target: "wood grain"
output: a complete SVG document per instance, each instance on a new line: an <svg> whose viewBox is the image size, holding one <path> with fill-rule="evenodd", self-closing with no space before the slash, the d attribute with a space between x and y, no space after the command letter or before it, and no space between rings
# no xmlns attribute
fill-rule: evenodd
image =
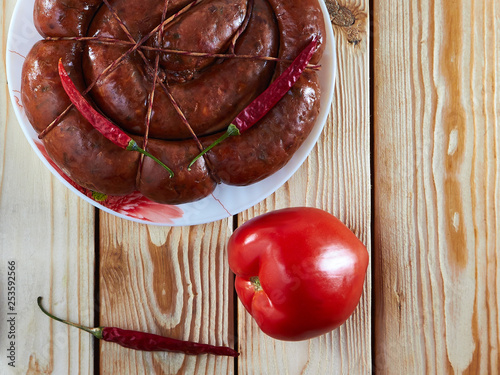
<svg viewBox="0 0 500 375"><path fill-rule="evenodd" d="M225 244L232 230L232 219L223 220L210 224L190 227L170 228L140 225L101 212L100 231L100 277L101 325L112 326L149 332L184 340L198 341L215 345L235 346L233 311L233 280L227 264ZM152 374L234 374L234 358L210 356L192 356L176 353L158 353L136 352L108 343L101 343L100 368L103 374L147 373Z"/></svg>
<svg viewBox="0 0 500 375"><path fill-rule="evenodd" d="M338 217L370 248L371 235L370 158L369 81L369 51L368 4L364 2L349 2L343 6L356 16L356 21L350 30L334 24L338 69L333 103L328 122L318 143L305 163L290 180L272 196L253 208L239 215L240 224L253 217L275 209L292 206L314 206L332 213ZM333 374L337 373L364 374L371 373L371 275L368 273L362 298L356 311L346 324L329 334L308 341L291 343L274 340L264 335L242 305L238 302L238 321L240 348L242 355L238 362L239 374L279 373L284 374ZM355 29L358 38L350 39Z"/></svg>
<svg viewBox="0 0 500 375"><path fill-rule="evenodd" d="M347 323L332 333L300 343L286 343L267 338L237 300L233 300L233 278L227 266L225 245L233 227L231 219L194 227L164 228L127 222L104 213L99 213L99 233L94 233L94 209L64 187L38 159L21 132L8 95L5 68L7 30L16 0L3 0L0 9L0 288L5 284L7 260L16 261L17 319L16 369L9 368L4 354L0 356L0 372L40 374L94 373L93 341L89 335L49 320L36 308L36 296L43 295L45 305L57 315L92 326L96 312L100 323L222 345L237 345L242 354L238 360L208 356L193 357L171 353L144 353L127 350L110 343L100 343L98 370L104 374L150 373L157 374L367 374L500 374L500 208L500 6L496 0L373 1L371 14L366 1L325 0L330 6L337 48L338 69L334 101L328 123L317 146L300 170L270 198L238 216L238 223L277 208L304 205L322 208L338 216L371 250L374 274L368 274L360 305ZM98 239L99 306L94 311L94 238ZM0 299L0 316L3 322L8 312L4 298ZM0 344L4 353L5 324L0 323ZM370 165L372 161L374 186L371 192Z"/></svg>
<svg viewBox="0 0 500 375"><path fill-rule="evenodd" d="M499 251L499 192L500 166L498 160L499 151L500 33L500 6L496 0L480 1L432 1L374 2L374 108L375 244L375 366L380 373L445 373L496 374L500 372L499 336L500 272Z"/></svg>
<svg viewBox="0 0 500 375"><path fill-rule="evenodd" d="M0 369L1 374L73 373L88 374L93 373L93 341L89 335L59 323L53 322L39 311L36 302L37 296L43 296L45 306L60 316L88 325L93 324L94 310L94 209L71 192L51 174L38 158L25 138L17 121L8 93L6 75L6 35L16 1L8 0L0 4L0 242L0 317L0 340L1 344ZM15 262L15 311L8 309L7 299L8 261ZM15 367L9 366L6 353L11 341L15 341ZM15 338L8 340L6 321L11 318L15 318Z"/></svg>

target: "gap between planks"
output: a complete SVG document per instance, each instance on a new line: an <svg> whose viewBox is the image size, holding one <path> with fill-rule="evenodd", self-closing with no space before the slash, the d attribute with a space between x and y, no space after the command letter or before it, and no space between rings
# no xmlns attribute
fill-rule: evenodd
<svg viewBox="0 0 500 375"><path fill-rule="evenodd" d="M100 310L101 312L100 303L100 256L101 252L100 243L100 210L97 208L94 209L94 223L95 227L94 232L95 261L94 276L94 292L93 296L94 300L94 327L100 327ZM233 313L234 346L234 350L239 351L238 322L238 309L237 307L238 297L234 286L232 291L229 292L233 294ZM95 374L100 374L100 340L98 340L94 346L93 352L94 358L93 369ZM239 225L238 220L238 214L232 216L232 231L234 232ZM234 375L238 375L239 368L238 363L239 357L234 357ZM235 277L233 274L233 282Z"/></svg>

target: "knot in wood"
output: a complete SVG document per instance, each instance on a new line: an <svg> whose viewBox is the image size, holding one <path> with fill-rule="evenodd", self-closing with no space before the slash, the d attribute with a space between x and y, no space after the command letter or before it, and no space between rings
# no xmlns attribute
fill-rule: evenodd
<svg viewBox="0 0 500 375"><path fill-rule="evenodd" d="M342 6L335 0L326 0L326 4L330 17L331 22L336 26L345 27L350 27L355 23L356 19L352 11L347 8Z"/></svg>

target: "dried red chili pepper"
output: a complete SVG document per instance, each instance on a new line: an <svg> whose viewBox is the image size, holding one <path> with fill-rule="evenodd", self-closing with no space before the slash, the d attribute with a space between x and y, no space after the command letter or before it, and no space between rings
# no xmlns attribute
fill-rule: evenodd
<svg viewBox="0 0 500 375"><path fill-rule="evenodd" d="M189 168L203 155L230 136L239 135L255 124L271 110L279 101L289 91L299 78L311 59L316 49L317 41L315 37L299 54L293 61L289 67L273 81L269 87L256 98L245 108L240 112L228 127L227 131L219 138L206 148L191 161Z"/></svg>
<svg viewBox="0 0 500 375"><path fill-rule="evenodd" d="M105 117L92 107L90 104L78 90L67 73L60 58L58 65L59 74L62 85L70 100L80 113L88 120L90 124L104 136L116 145L128 151L136 151L152 159L169 172L170 177L174 176L173 171L157 158L139 146L136 141Z"/></svg>
<svg viewBox="0 0 500 375"><path fill-rule="evenodd" d="M240 354L231 348L222 346L216 346L188 341L179 340L153 334L142 332L122 329L114 327L100 327L92 328L76 324L62 319L55 316L44 309L41 303L43 297L38 297L37 301L38 305L42 312L51 318L58 321L85 331L91 334L98 339L119 344L121 346L135 350L146 351L163 351L180 352L191 355L204 354L211 354L236 357Z"/></svg>

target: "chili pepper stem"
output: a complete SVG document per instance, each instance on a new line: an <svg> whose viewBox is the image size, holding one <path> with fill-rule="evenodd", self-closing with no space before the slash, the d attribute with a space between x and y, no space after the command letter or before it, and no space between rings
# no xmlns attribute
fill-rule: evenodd
<svg viewBox="0 0 500 375"><path fill-rule="evenodd" d="M171 179L174 175L174 174L172 170L156 157L140 147L138 145L134 140L131 140L128 145L126 149L126 150L131 151L136 151L152 159L166 170L167 170Z"/></svg>
<svg viewBox="0 0 500 375"><path fill-rule="evenodd" d="M225 133L211 144L207 147L191 161L188 167L188 170L190 170L191 166L202 156L218 144L225 140L227 138L234 135L240 135L240 132L238 128L234 124L230 124L227 129L226 133Z"/></svg>
<svg viewBox="0 0 500 375"><path fill-rule="evenodd" d="M42 312L50 318L68 325L71 326L75 327L92 334L92 335L98 339L102 339L103 337L103 329L100 327L92 328L77 324L60 318L55 316L43 308L41 301L42 303L42 298L40 295L37 299L37 303Z"/></svg>

